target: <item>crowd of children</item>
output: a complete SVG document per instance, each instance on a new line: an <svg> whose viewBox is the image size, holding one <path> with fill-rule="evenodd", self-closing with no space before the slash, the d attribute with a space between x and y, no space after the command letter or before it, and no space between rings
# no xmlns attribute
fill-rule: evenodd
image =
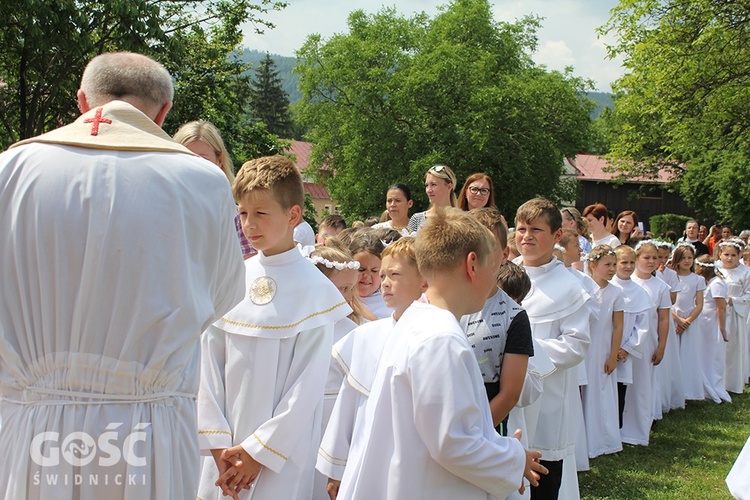
<svg viewBox="0 0 750 500"><path fill-rule="evenodd" d="M244 236L259 254L246 261L246 298L202 335L202 379L198 399L198 424L204 458L199 497L337 499L382 498L578 498L577 471L588 469L588 458L621 451L624 443L647 446L652 422L689 400L732 401L728 392L741 393L749 377L747 323L750 302L750 268L739 262L744 246L740 239L718 242L717 263L685 242L674 248L660 241L623 236L631 247L605 235L606 209L595 205L582 212L559 208L545 198L532 199L517 209L510 238L505 218L492 206L465 211L436 203L419 221L418 230L404 237L411 195L405 185L393 184L386 195L394 223L350 229L339 215L322 220L315 247L298 245L293 233L301 218L302 182L293 162L280 156L248 161L238 173L233 186ZM426 189L449 200L456 178L447 166L428 170ZM595 233L593 241L577 230L586 218Z"/></svg>

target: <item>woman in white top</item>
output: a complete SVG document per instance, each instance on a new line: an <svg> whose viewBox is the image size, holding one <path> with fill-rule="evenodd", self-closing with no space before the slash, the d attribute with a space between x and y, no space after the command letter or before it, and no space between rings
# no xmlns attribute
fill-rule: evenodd
<svg viewBox="0 0 750 500"><path fill-rule="evenodd" d="M411 233L415 233L426 220L426 218L432 215L437 207L457 207L457 199L454 191L456 184L456 177L453 171L449 167L442 165L434 165L427 171L425 179L425 190L430 202L430 207L427 211L415 213L409 220L408 229Z"/></svg>
<svg viewBox="0 0 750 500"><path fill-rule="evenodd" d="M374 225L373 228L389 228L398 231L404 236L408 236L410 232L407 228L409 221L409 216L408 211L413 205L410 188L404 184L400 183L396 183L389 187L386 194L386 209L389 220Z"/></svg>
<svg viewBox="0 0 750 500"><path fill-rule="evenodd" d="M618 237L609 232L608 227L608 212L606 206L600 203L596 203L585 208L582 214L587 221L591 232L593 246L605 244L615 248L620 245L620 241Z"/></svg>

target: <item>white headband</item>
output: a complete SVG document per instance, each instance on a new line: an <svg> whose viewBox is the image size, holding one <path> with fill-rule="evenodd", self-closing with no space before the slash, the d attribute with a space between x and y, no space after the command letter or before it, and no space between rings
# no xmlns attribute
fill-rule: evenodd
<svg viewBox="0 0 750 500"><path fill-rule="evenodd" d="M696 253L696 249L695 246L691 243L684 241L677 244L672 253L673 256L675 250L680 247L688 247L692 250L694 257Z"/></svg>
<svg viewBox="0 0 750 500"><path fill-rule="evenodd" d="M744 243L740 240L735 238L731 238L730 240L720 242L716 245L720 248L724 246L732 246L736 248L737 248L740 253L743 251L745 247Z"/></svg>
<svg viewBox="0 0 750 500"><path fill-rule="evenodd" d="M360 270L361 264L357 261L351 261L345 262L331 261L322 257L318 255L313 256L307 258L314 264L324 264L328 269L334 268L340 271L346 269L353 269Z"/></svg>
<svg viewBox="0 0 750 500"><path fill-rule="evenodd" d="M646 240L642 240L636 244L635 249L636 252L645 245L648 244L658 248L658 243L656 240L648 239L644 239Z"/></svg>
<svg viewBox="0 0 750 500"><path fill-rule="evenodd" d="M613 250L608 250L608 251L596 253L591 252L585 257L587 258L583 259L589 262L593 262L596 261L605 256L611 255L616 257L616 252Z"/></svg>

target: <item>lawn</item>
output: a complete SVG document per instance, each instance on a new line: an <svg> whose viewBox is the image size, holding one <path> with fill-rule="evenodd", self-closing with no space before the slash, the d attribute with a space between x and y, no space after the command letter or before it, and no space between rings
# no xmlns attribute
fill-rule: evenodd
<svg viewBox="0 0 750 500"><path fill-rule="evenodd" d="M580 492L583 499L713 499L732 499L726 487L724 480L750 433L750 390L746 388L744 395L733 396L733 403L719 405L709 402L688 402L686 410L674 410L665 415L662 420L655 422L648 447L624 445L624 450L617 454L604 456L591 460L591 470L579 473Z"/></svg>

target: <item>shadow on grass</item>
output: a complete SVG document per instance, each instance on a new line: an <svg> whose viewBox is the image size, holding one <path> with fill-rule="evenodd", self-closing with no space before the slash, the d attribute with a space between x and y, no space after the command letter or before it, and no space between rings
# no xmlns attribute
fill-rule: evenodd
<svg viewBox="0 0 750 500"><path fill-rule="evenodd" d="M591 471L578 473L582 499L732 499L723 481L750 433L750 391L746 389L745 394L733 397L733 403L718 405L710 402L690 401L685 410L674 410L664 415L662 420L655 422L648 447L625 445L624 450L618 454L603 456L591 460Z"/></svg>

